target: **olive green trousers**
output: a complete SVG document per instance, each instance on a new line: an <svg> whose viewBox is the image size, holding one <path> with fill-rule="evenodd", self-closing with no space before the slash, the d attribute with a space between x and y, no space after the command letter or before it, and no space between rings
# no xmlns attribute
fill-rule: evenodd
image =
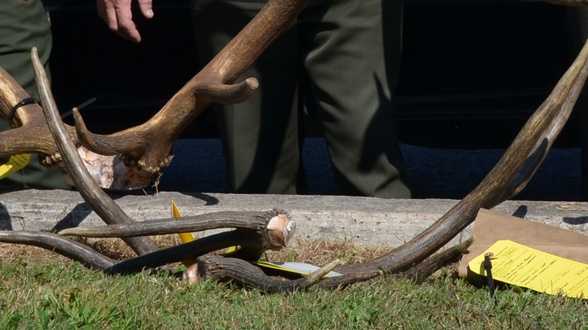
<svg viewBox="0 0 588 330"><path fill-rule="evenodd" d="M261 84L260 92L246 102L217 108L223 138L227 170L228 191L243 193L286 193L291 194L304 192L301 153L303 129L301 125L304 111L314 120L318 122L324 133L338 184L338 194L373 196L389 198L408 198L412 194L402 180L403 163L396 134L395 108L392 90L396 84L401 52L402 20L402 2L394 0L319 0L310 2L299 17L297 24L271 46L245 76L257 76ZM195 33L202 63L206 63L228 43L261 8L263 1L247 0L194 0L193 14Z"/></svg>
<svg viewBox="0 0 588 330"><path fill-rule="evenodd" d="M34 79L34 74L30 58L31 47L37 47L42 61L47 64L49 59L52 43L50 20L41 0L0 0L0 66L15 78L33 97L38 97ZM30 165L26 168L12 175L8 178L0 181L0 188L5 189L33 187L56 188L67 188L62 171L55 169L48 170L39 164L38 160L35 156ZM7 121L0 120L0 131L9 128Z"/></svg>

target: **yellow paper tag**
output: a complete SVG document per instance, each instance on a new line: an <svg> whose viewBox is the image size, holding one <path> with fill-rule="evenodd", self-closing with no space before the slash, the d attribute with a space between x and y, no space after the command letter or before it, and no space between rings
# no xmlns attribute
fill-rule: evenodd
<svg viewBox="0 0 588 330"><path fill-rule="evenodd" d="M180 233L178 235L182 244L191 242L198 238L191 233ZM178 220L182 218L181 212L180 211L177 207L176 203L172 199L171 204L171 208L172 218L176 220ZM181 262L187 267L189 267L196 263L196 259L186 259Z"/></svg>
<svg viewBox="0 0 588 330"><path fill-rule="evenodd" d="M492 265L492 276L498 281L553 295L563 295L574 298L588 299L588 265L540 251L512 241L498 241L481 255L472 260L468 265L470 270L476 274L484 276L485 272L482 266L484 256L489 252L493 254Z"/></svg>
<svg viewBox="0 0 588 330"><path fill-rule="evenodd" d="M176 204L172 199L171 204L172 219L178 220L182 218L182 217L181 213ZM182 243L186 243L194 241L195 239L194 235L191 233L180 233L178 235Z"/></svg>
<svg viewBox="0 0 588 330"><path fill-rule="evenodd" d="M0 180L5 178L14 173L26 167L30 163L31 159L31 154L22 154L20 155L15 155L10 157L7 163L0 165Z"/></svg>

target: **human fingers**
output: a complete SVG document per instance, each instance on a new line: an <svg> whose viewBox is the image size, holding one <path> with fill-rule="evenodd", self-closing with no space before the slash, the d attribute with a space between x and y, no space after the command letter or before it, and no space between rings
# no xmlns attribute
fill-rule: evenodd
<svg viewBox="0 0 588 330"><path fill-rule="evenodd" d="M98 14L107 25L112 31L118 31L118 22L115 7L111 0L96 0Z"/></svg>
<svg viewBox="0 0 588 330"><path fill-rule="evenodd" d="M138 0L139 7L142 13L145 18L149 19L153 18L154 14L152 6L152 0Z"/></svg>
<svg viewBox="0 0 588 330"><path fill-rule="evenodd" d="M117 33L123 37L137 43L141 41L141 37L139 32L133 20L131 5L131 0L119 0L115 2L116 15L118 22L118 28Z"/></svg>

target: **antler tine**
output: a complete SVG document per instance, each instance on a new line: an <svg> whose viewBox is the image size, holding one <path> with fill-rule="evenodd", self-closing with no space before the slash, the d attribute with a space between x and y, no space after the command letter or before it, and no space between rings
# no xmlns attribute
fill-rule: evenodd
<svg viewBox="0 0 588 330"><path fill-rule="evenodd" d="M121 154L130 159L135 160L139 168L148 171L158 171L169 163L169 156L173 142L189 124L213 102L224 103L237 103L249 97L258 87L256 78L249 78L237 84L233 84L256 60L271 43L284 31L290 27L304 6L305 0L270 0L251 22L199 73L192 78L179 92L175 94L157 114L146 123L111 135L92 134L87 128L79 114L75 115L76 127L81 142L89 149L100 154Z"/></svg>
<svg viewBox="0 0 588 330"><path fill-rule="evenodd" d="M54 137L67 169L85 201L89 203L100 217L107 223L133 223L134 221L95 183L82 162L73 143L68 138L66 130L57 110L57 107L52 95L44 68L39 59L37 49L33 47L32 52L32 60L39 92L43 106L43 110L46 117L49 128ZM155 244L147 238L131 238L124 240L130 245L133 250L139 254L144 254L156 250Z"/></svg>
<svg viewBox="0 0 588 330"><path fill-rule="evenodd" d="M200 239L184 244L163 249L133 258L122 261L105 270L109 274L130 274L140 272L146 269L150 269L158 267L183 260L190 259L233 246L245 246L252 242L256 243L258 241L238 230L235 230L204 237Z"/></svg>
<svg viewBox="0 0 588 330"><path fill-rule="evenodd" d="M0 67L0 117L10 123L14 128L0 133L0 157L5 157L20 153L41 153L47 155L52 155L57 153L57 149L47 128L39 105L33 102L30 95L19 85L13 77ZM69 132L74 133L73 128L69 127ZM22 102L28 100L27 104ZM19 107L16 105L23 105Z"/></svg>
<svg viewBox="0 0 588 330"><path fill-rule="evenodd" d="M288 225L293 226L293 222L289 220L288 216L281 211L273 210L274 211L251 212L231 211L208 213L190 217L184 217L176 221L170 221L170 219L150 220L128 224L124 224L94 227L77 227L65 229L59 232L60 235L98 238L147 236L197 232L209 230L225 228L246 229L253 230L266 227L271 220L278 217L286 221L285 229Z"/></svg>
<svg viewBox="0 0 588 330"><path fill-rule="evenodd" d="M251 77L239 83L233 84L217 84L213 83L209 84L205 83L194 85L194 94L206 97L215 103L226 104L235 104L246 100L254 93L259 86L259 81L255 78Z"/></svg>
<svg viewBox="0 0 588 330"><path fill-rule="evenodd" d="M89 149L97 153L105 155L115 155L121 153L126 153L139 152L142 150L139 141L143 138L140 134L141 130L137 130L129 132L124 131L110 135L108 139L95 138L100 134L94 134L89 131L83 118L78 109L73 109L72 112L74 118L76 131L81 143ZM133 135L134 133L138 135L130 138L126 135Z"/></svg>
<svg viewBox="0 0 588 330"><path fill-rule="evenodd" d="M50 141L39 136L38 130L33 130L32 127L24 126L0 132L0 157L8 157L16 154L42 152L45 154L51 155L57 151L54 144Z"/></svg>
<svg viewBox="0 0 588 330"><path fill-rule="evenodd" d="M114 265L113 261L90 248L80 243L69 240L55 234L39 232L15 231L0 231L0 242L6 243L19 244L40 247L55 252L71 259L78 261L87 266L93 269L104 270Z"/></svg>

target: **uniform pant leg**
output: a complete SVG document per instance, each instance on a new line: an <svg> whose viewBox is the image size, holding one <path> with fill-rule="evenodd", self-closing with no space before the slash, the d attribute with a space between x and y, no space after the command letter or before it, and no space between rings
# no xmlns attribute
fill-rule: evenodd
<svg viewBox="0 0 588 330"><path fill-rule="evenodd" d="M215 107L220 123L225 155L228 190L232 192L245 193L255 193L296 194L298 185L300 161L300 147L298 134L297 93L298 67L298 48L295 27L271 45L253 67L245 76L256 76L260 81L260 89L248 100L239 104ZM210 1L204 6L194 10L194 24L201 63L208 63L257 13L263 4L252 2Z"/></svg>
<svg viewBox="0 0 588 330"><path fill-rule="evenodd" d="M308 92L311 102L311 112L322 124L328 144L330 155L338 177L340 193L393 198L410 198L410 191L402 180L401 170L403 166L396 133L395 110L391 90L396 83L401 51L402 17L402 2L395 0L341 0L337 1L324 1L319 5L309 7L302 13L300 26L302 38L301 45L305 58L304 63L308 77Z"/></svg>
<svg viewBox="0 0 588 330"><path fill-rule="evenodd" d="M34 75L30 58L31 47L38 47L40 57L44 64L48 64L52 43L49 16L40 0L0 0L0 65L20 83L33 97L37 97L37 89L35 84ZM64 181L63 173L57 169L48 170L39 164L37 157L34 157L32 163L25 169L12 175L8 179L0 181L0 186L14 186L20 188L28 186L58 188L68 188ZM9 128L8 123L0 119L0 131Z"/></svg>

